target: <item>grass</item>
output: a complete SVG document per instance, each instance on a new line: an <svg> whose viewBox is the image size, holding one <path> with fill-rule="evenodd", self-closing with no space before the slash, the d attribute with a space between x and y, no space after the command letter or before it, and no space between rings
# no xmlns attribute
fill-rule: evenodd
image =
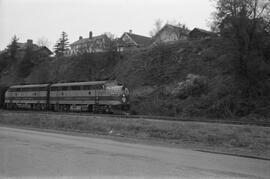
<svg viewBox="0 0 270 179"><path fill-rule="evenodd" d="M216 150L224 152L235 153L262 157L270 159L270 127L265 127L242 125L235 125L211 123L189 122L180 122L164 121L141 119L135 119L113 118L89 116L61 115L29 113L4 113L3 111L0 115L0 124L9 125L23 126L59 130L79 131L89 133L108 135L121 136L158 141L165 141L166 143L183 144L190 146L199 146L205 149Z"/></svg>

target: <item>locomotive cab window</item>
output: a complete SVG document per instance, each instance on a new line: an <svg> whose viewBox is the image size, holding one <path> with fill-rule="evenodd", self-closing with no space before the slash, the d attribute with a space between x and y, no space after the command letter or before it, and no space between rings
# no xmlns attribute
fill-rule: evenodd
<svg viewBox="0 0 270 179"><path fill-rule="evenodd" d="M15 88L11 88L7 91L12 92L16 92L16 89Z"/></svg>
<svg viewBox="0 0 270 179"><path fill-rule="evenodd" d="M93 85L93 89L95 90L99 90L103 89L103 85Z"/></svg>

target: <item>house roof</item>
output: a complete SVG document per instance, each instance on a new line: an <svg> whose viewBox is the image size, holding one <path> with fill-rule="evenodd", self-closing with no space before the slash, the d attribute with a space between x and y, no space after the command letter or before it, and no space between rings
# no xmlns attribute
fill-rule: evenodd
<svg viewBox="0 0 270 179"><path fill-rule="evenodd" d="M132 40L133 41L138 45L141 46L147 46L151 44L152 43L152 39L149 37L144 36L132 33L126 32L125 32L120 39L119 41L118 39L118 44L120 45L124 45L125 43L121 40L124 35L128 35Z"/></svg>
<svg viewBox="0 0 270 179"><path fill-rule="evenodd" d="M47 51L50 56L51 54L52 56L53 52L45 46L40 46L42 47L38 47L40 48L36 50L43 50Z"/></svg>
<svg viewBox="0 0 270 179"><path fill-rule="evenodd" d="M25 43L17 42L18 47L21 49L26 49L27 48L29 44L26 42ZM39 49L39 46L35 44L31 44L31 47L35 48L34 49L35 51L38 47Z"/></svg>
<svg viewBox="0 0 270 179"><path fill-rule="evenodd" d="M80 39L70 44L70 46L79 45L77 44L82 44L97 40L97 39L108 38L106 34L101 34L103 35L94 36L90 39L91 38L86 38Z"/></svg>
<svg viewBox="0 0 270 179"><path fill-rule="evenodd" d="M154 38L158 36L164 29L169 28L176 30L180 30L184 29L181 27L169 24L167 24L163 26L157 33L154 37ZM187 30L186 34L188 34L190 32L187 28L186 30Z"/></svg>
<svg viewBox="0 0 270 179"><path fill-rule="evenodd" d="M45 46L39 46L35 44L31 44L32 50L34 51L38 51L43 50L47 51L49 55L53 54L53 53L50 49ZM17 42L17 47L18 45L19 50L23 51L27 49L28 45L28 44L26 41L25 43ZM8 49L4 49L3 51L0 51L0 54L4 53L8 51Z"/></svg>
<svg viewBox="0 0 270 179"><path fill-rule="evenodd" d="M53 53L50 49L45 46L39 46L35 44L31 44L31 48L32 46L33 51L38 51L43 50L47 51L49 55L53 54ZM19 49L24 50L28 47L29 44L26 42L25 43L17 42L17 46L18 44Z"/></svg>
<svg viewBox="0 0 270 179"><path fill-rule="evenodd" d="M204 33L210 35L216 35L216 33L202 29L198 28L194 28L192 31L191 30L189 34L191 34L191 33L196 31Z"/></svg>

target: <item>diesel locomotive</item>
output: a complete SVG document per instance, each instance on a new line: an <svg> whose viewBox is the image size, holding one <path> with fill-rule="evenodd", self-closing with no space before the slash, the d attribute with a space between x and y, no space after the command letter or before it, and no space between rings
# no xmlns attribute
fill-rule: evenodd
<svg viewBox="0 0 270 179"><path fill-rule="evenodd" d="M22 85L11 86L6 90L4 104L5 108L10 109L18 109L41 110L66 111L74 111L81 112L86 111L98 113L113 113L117 111L129 111L129 90L124 86L119 84L115 81L90 81L88 82L57 83L53 84L44 84Z"/></svg>

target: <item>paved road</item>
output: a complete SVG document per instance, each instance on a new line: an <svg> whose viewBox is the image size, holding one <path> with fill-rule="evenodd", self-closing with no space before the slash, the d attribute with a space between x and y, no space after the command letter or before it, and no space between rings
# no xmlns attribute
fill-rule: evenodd
<svg viewBox="0 0 270 179"><path fill-rule="evenodd" d="M50 177L68 177L82 178L91 176L95 178L125 178L129 177L136 178L200 178L270 178L270 161L215 154L201 152L183 149L170 148L118 142L106 139L75 136L60 134L10 128L0 127L0 177Z"/></svg>

